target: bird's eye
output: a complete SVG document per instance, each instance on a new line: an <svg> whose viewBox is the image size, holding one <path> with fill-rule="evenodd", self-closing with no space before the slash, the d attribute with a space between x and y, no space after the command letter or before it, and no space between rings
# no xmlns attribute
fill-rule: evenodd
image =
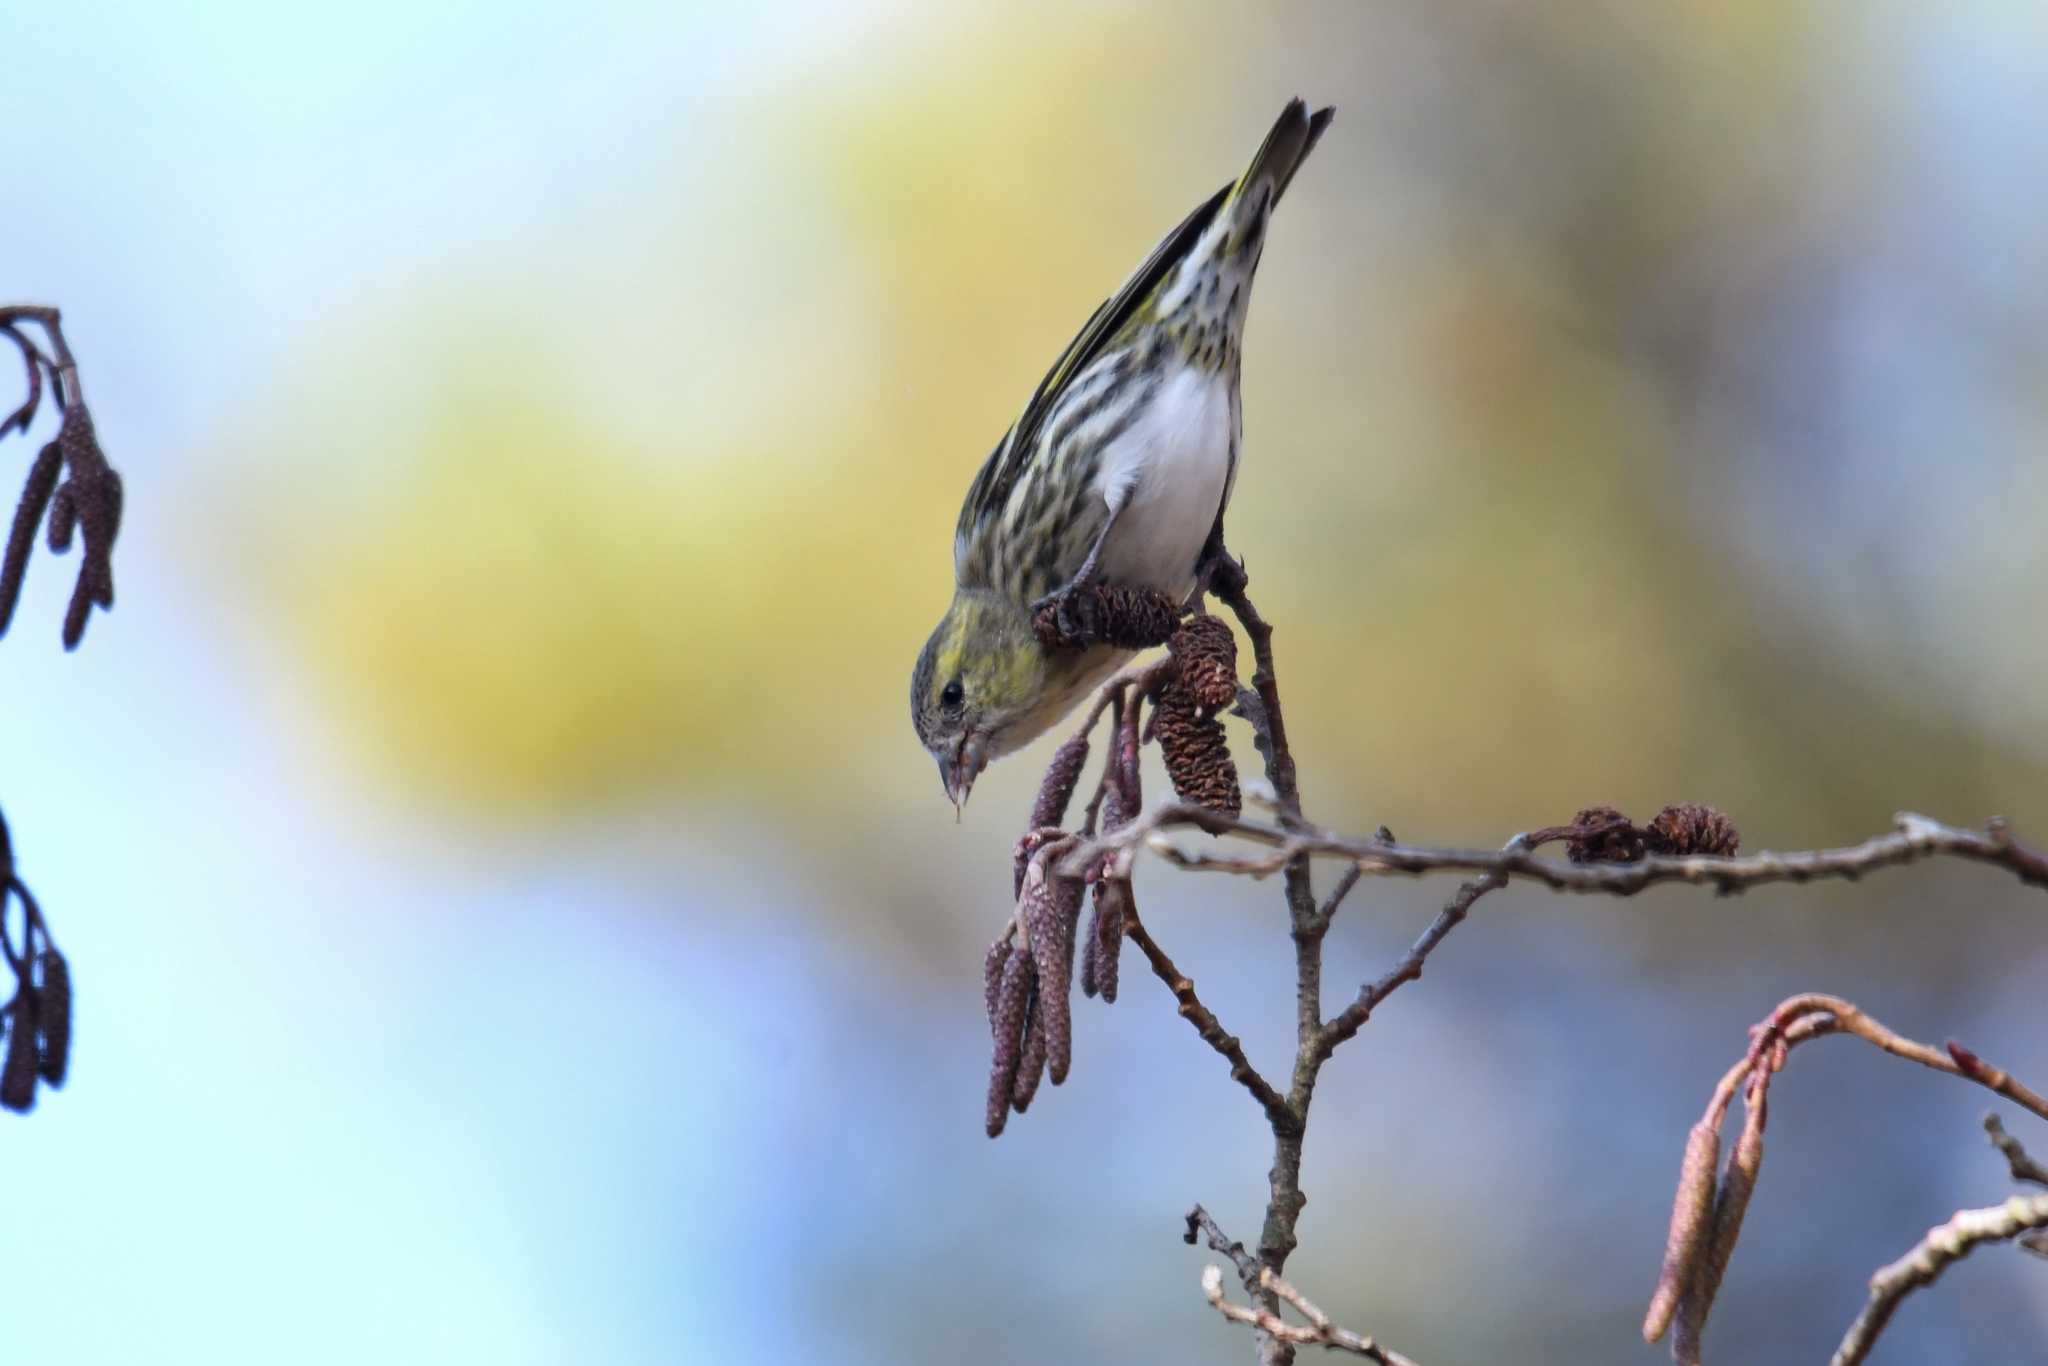
<svg viewBox="0 0 2048 1366"><path fill-rule="evenodd" d="M949 711L958 711L964 702L964 688L957 678L946 684L941 693L940 699L942 707Z"/></svg>

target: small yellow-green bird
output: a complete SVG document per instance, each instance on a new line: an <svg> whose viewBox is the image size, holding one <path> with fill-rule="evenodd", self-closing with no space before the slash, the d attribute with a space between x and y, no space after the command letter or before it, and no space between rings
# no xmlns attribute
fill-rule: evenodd
<svg viewBox="0 0 2048 1366"><path fill-rule="evenodd" d="M1096 311L1048 372L971 484L955 530L955 598L918 656L910 686L916 734L937 762L945 792L959 808L985 764L1039 736L1134 653L1103 644L1048 649L1033 630L1038 607L1092 584L1162 592L1178 601L1194 590L1205 556L1222 555L1222 519L1236 476L1241 438L1240 347L1249 295L1273 209L1333 116L1290 101L1241 176L1197 207Z"/></svg>

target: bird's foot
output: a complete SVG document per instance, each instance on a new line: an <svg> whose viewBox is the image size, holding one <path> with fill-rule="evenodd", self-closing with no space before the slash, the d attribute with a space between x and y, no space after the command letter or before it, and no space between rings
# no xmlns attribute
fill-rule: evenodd
<svg viewBox="0 0 2048 1366"><path fill-rule="evenodd" d="M1031 608L1034 632L1047 649L1081 649L1098 642L1103 612L1101 595L1096 584L1077 581L1039 599Z"/></svg>
<svg viewBox="0 0 2048 1366"><path fill-rule="evenodd" d="M1167 593L1097 584L1075 584L1042 598L1032 606L1033 628L1041 643L1048 649L1080 649L1099 644L1132 650L1151 648L1166 643L1183 611Z"/></svg>
<svg viewBox="0 0 2048 1366"><path fill-rule="evenodd" d="M1211 595L1225 600L1242 592L1248 584L1248 575L1243 561L1232 556L1217 535L1212 537L1197 565L1195 586L1184 605L1184 612L1192 612L1198 609L1204 596Z"/></svg>

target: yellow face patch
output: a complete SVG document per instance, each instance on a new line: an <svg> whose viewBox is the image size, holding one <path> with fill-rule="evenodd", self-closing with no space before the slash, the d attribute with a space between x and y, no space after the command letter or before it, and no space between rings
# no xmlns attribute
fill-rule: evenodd
<svg viewBox="0 0 2048 1366"><path fill-rule="evenodd" d="M956 600L948 615L948 630L936 658L931 687L932 701L936 704L948 683L959 676L966 650L969 633L969 622L979 609L969 602Z"/></svg>
<svg viewBox="0 0 2048 1366"><path fill-rule="evenodd" d="M1035 695L1043 683L1044 660L1034 641L1006 628L1006 606L963 595L952 605L936 656L930 687L931 704L937 706L948 683L961 678L976 709L983 714L1003 714Z"/></svg>

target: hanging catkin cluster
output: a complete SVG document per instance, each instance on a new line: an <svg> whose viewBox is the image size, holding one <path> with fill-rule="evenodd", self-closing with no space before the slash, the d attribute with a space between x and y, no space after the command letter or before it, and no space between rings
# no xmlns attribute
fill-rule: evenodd
<svg viewBox="0 0 2048 1366"><path fill-rule="evenodd" d="M34 1106L38 1081L60 1087L67 1073L71 1028L72 996L68 965L56 949L35 899L14 873L11 847L4 820L0 820L0 949L17 980L16 992L0 1014L6 1033L4 1064L0 1064L0 1106L25 1112ZM9 901L20 905L23 933L18 945L7 927Z"/></svg>
<svg viewBox="0 0 2048 1366"><path fill-rule="evenodd" d="M1090 722L1056 749L1031 809L1030 824L1014 850L1013 919L984 959L984 995L993 1043L984 1125L991 1138L1001 1133L1011 1113L1023 1113L1046 1075L1058 1086L1069 1071L1072 1050L1070 996L1078 954L1082 994L1113 1003L1118 993L1120 948L1137 911L1129 873L1112 854L1088 869L1061 869L1077 840L1062 827L1090 755ZM1222 620L1201 614L1178 624L1173 602L1162 595L1099 587L1086 588L1040 610L1034 624L1050 649L1100 641L1134 648L1167 642L1171 656L1129 683L1114 684L1112 737L1097 791L1080 826L1081 837L1113 833L1134 818L1141 808L1140 740L1157 737L1169 776L1180 798L1235 815L1243 805L1237 775L1217 713L1238 698L1235 636ZM1092 883L1092 916L1080 933L1080 906ZM1149 736L1141 733L1141 711L1149 694L1152 704ZM1079 619L1093 632L1080 641L1064 629Z"/></svg>
<svg viewBox="0 0 2048 1366"><path fill-rule="evenodd" d="M81 541L80 566L62 628L65 649L79 645L92 608L110 609L114 599L111 554L122 514L122 482L103 455L83 396L77 364L64 337L57 308L15 305L0 307L0 339L15 345L24 364L26 393L22 404L0 416L0 438L32 430L47 394L60 415L56 433L30 464L0 558L0 635L5 633L20 600L26 569L40 531L52 553L62 554ZM0 1029L5 1029L4 1062L0 1062L0 1106L20 1112L33 1108L39 1083L60 1087L67 1075L72 1028L72 986L67 962L55 946L37 901L16 874L8 829L0 817L0 948L17 988L0 1013ZM9 928L14 907L19 907L20 937Z"/></svg>
<svg viewBox="0 0 2048 1366"><path fill-rule="evenodd" d="M0 634L6 630L18 600L38 530L43 528L50 551L64 554L76 538L83 540L81 563L64 621L63 638L67 650L79 645L92 608L110 609L114 599L111 553L122 515L122 482L103 455L79 385L77 367L64 340L56 309L0 306L0 335L20 350L26 368L27 394L23 404L0 420L0 438L13 431L29 432L47 388L61 414L58 431L31 463L0 562ZM41 327L47 344L37 344L27 327Z"/></svg>
<svg viewBox="0 0 2048 1366"><path fill-rule="evenodd" d="M1079 879L1050 874L1046 864L1066 847L1050 844L1033 855L1026 868L1016 918L1009 931L990 948L984 964L984 991L994 1044L985 1120L989 1137L1001 1134L1010 1111L1024 1112L1033 1099L1042 1076L1049 1074L1055 1086L1064 1081L1072 1061L1070 995L1075 947L1075 933L1083 887Z"/></svg>

